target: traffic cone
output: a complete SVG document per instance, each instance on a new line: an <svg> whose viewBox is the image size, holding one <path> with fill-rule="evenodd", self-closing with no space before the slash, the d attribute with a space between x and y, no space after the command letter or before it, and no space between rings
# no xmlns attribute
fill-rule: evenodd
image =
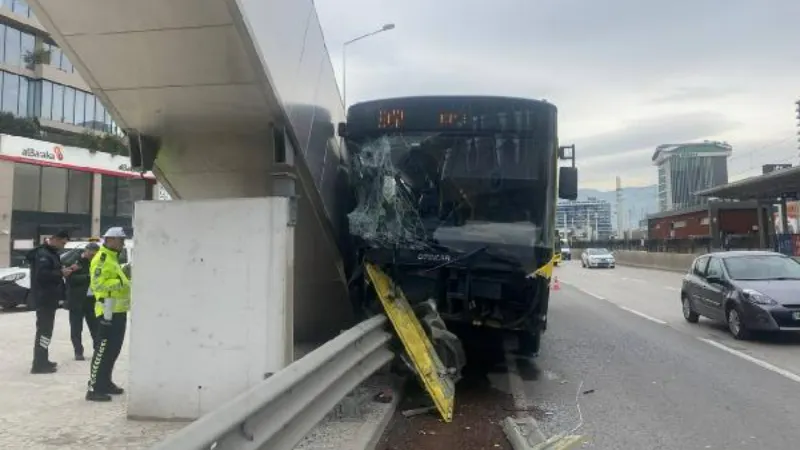
<svg viewBox="0 0 800 450"><path fill-rule="evenodd" d="M558 278L559 277L554 277L554 279L552 289L553 291L557 291L560 290L560 284Z"/></svg>

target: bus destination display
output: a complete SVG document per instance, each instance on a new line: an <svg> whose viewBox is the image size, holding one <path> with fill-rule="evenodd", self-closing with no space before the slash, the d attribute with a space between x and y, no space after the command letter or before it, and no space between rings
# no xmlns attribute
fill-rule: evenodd
<svg viewBox="0 0 800 450"><path fill-rule="evenodd" d="M369 102L351 107L348 119L348 128L350 132L423 131L442 131L449 130L478 131L523 132L533 131L552 122L555 118L550 109L537 104L525 104L503 100L452 103L447 101L435 102L426 101L418 103L410 101L392 102Z"/></svg>

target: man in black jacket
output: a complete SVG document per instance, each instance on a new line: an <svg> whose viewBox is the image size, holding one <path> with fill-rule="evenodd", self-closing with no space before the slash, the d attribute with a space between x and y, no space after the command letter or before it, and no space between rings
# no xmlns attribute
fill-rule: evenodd
<svg viewBox="0 0 800 450"><path fill-rule="evenodd" d="M67 279L67 302L69 310L69 317L72 343L74 349L75 359L81 361L85 359L82 339L83 323L85 321L93 342L93 348L97 347L97 330L98 322L94 308L95 299L90 290L90 264L99 247L96 243L90 243L85 248L79 259L75 263L75 269Z"/></svg>
<svg viewBox="0 0 800 450"><path fill-rule="evenodd" d="M49 360L49 347L52 336L56 312L61 301L65 300L65 288L64 277L69 276L73 269L62 267L59 253L70 239L67 231L61 231L49 238L46 243L33 250L26 256L30 264L31 282L31 294L36 311L36 330L33 361L31 373L36 374L52 373L56 371L57 364Z"/></svg>

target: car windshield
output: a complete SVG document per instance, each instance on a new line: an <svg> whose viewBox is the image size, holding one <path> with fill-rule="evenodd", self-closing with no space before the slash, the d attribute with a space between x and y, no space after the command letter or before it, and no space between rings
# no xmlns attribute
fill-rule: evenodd
<svg viewBox="0 0 800 450"><path fill-rule="evenodd" d="M588 255L607 255L611 253L606 249L602 248L600 249L588 249L587 252Z"/></svg>
<svg viewBox="0 0 800 450"><path fill-rule="evenodd" d="M745 256L724 258L723 261L730 277L735 280L770 280L793 279L800 279L800 264L791 258L783 256L774 255L760 255L758 256Z"/></svg>

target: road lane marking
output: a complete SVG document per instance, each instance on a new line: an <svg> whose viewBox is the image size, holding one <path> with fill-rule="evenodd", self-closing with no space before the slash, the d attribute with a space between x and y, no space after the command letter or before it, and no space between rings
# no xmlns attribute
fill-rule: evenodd
<svg viewBox="0 0 800 450"><path fill-rule="evenodd" d="M771 364L742 352L729 347L723 344L708 338L698 338L698 339L726 352L739 357L763 368L778 374L793 381L800 383L800 376L794 373Z"/></svg>
<svg viewBox="0 0 800 450"><path fill-rule="evenodd" d="M643 318L662 325L666 325L667 323L668 322L653 317L635 310L624 306L618 305L617 305L619 308L641 317Z"/></svg>
<svg viewBox="0 0 800 450"><path fill-rule="evenodd" d="M593 293L581 288L577 288L583 293L600 300L605 300L607 299L599 295Z"/></svg>
<svg viewBox="0 0 800 450"><path fill-rule="evenodd" d="M664 286L665 289L673 291L681 291L679 290L681 289L670 286Z"/></svg>
<svg viewBox="0 0 800 450"><path fill-rule="evenodd" d="M622 277L621 280L627 281L631 281L644 283L646 281L642 279L634 278Z"/></svg>

